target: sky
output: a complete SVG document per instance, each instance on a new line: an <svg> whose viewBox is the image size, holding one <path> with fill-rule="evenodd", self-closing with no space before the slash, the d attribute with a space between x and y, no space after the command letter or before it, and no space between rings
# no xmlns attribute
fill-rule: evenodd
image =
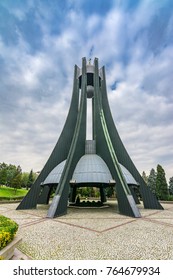
<svg viewBox="0 0 173 280"><path fill-rule="evenodd" d="M69 109L72 91L74 65L81 67L82 57L99 59L99 68L105 65L108 97L113 118L121 138L128 152L140 173L144 170L147 174L160 163L165 170L167 179L173 176L173 32L173 0L167 0L61 0L0 0L0 162L10 163L21 166L23 171L39 171L43 168L61 133Z"/></svg>

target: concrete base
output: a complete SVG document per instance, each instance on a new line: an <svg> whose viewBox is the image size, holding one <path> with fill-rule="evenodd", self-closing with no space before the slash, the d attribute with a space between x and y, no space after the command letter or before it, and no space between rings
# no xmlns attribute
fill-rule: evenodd
<svg viewBox="0 0 173 280"><path fill-rule="evenodd" d="M8 245L1 250L0 251L0 257L4 260L8 260L12 258L14 254L14 251L17 245L21 242L22 238L16 237L8 244Z"/></svg>
<svg viewBox="0 0 173 280"><path fill-rule="evenodd" d="M109 205L105 205L98 207L90 206L92 207L88 206L77 206L69 205L68 208L84 209L96 209L109 208Z"/></svg>

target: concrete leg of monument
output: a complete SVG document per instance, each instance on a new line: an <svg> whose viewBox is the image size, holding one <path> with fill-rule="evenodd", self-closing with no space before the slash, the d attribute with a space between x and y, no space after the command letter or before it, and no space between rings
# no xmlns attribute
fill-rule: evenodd
<svg viewBox="0 0 173 280"><path fill-rule="evenodd" d="M50 206L48 210L47 217L50 218L54 218L56 210L60 200L60 195L55 195Z"/></svg>
<svg viewBox="0 0 173 280"><path fill-rule="evenodd" d="M132 195L127 195L127 198L130 206L134 214L134 217L139 218L141 217L141 214L138 208Z"/></svg>

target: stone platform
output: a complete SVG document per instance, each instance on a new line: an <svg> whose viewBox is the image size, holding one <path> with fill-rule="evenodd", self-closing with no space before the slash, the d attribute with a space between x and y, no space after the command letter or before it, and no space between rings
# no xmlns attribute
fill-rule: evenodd
<svg viewBox="0 0 173 280"><path fill-rule="evenodd" d="M4 215L16 221L19 225L18 236L22 238L22 242L17 246L16 254L13 259L35 259L33 260L43 259L78 260L92 259L99 260L105 259L116 260L143 260L147 259L152 260L173 260L173 204L166 203L162 205L166 210L151 210L143 209L142 203L139 207L143 218L133 218L125 216L119 214L117 208L117 203L110 201L108 208L96 209L82 209L68 208L68 215L53 219L46 218L48 206L39 205L37 209L29 210L15 210L17 204L0 204L0 214Z"/></svg>

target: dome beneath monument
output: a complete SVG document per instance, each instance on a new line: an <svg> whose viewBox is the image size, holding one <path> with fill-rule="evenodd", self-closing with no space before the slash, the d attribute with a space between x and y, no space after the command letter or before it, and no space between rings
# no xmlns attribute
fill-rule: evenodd
<svg viewBox="0 0 173 280"><path fill-rule="evenodd" d="M110 184L108 183L113 182L115 183L109 170L106 164L101 157L96 154L87 154L83 156L82 156L78 162L74 171L71 182L72 181L73 181L77 184L86 183L99 183Z"/></svg>
<svg viewBox="0 0 173 280"><path fill-rule="evenodd" d="M60 163L51 171L42 184L43 185L54 184L58 184L60 180L62 174L66 161L65 159L64 161L63 161Z"/></svg>
<svg viewBox="0 0 173 280"><path fill-rule="evenodd" d="M137 185L138 186L139 185L134 178L130 172L121 164L119 164L121 168L123 174L125 178L127 184L130 185Z"/></svg>
<svg viewBox="0 0 173 280"><path fill-rule="evenodd" d="M78 162L75 169L72 177L71 182L80 183L102 183L106 184L115 183L109 170L106 164L101 157L96 154L87 154L83 156L82 156ZM60 180L66 161L67 160L65 160L60 163L51 171L42 184L43 185L58 184ZM138 184L134 178L128 170L121 164L120 165L121 169L127 183L127 184L132 185L138 185Z"/></svg>
<svg viewBox="0 0 173 280"><path fill-rule="evenodd" d="M108 168L106 164L101 157L95 154L87 154L83 156L82 156L78 162L75 169L72 177L71 182L75 182L76 184L81 183L101 183L106 184L115 183ZM42 185L57 184L59 183L66 161L65 159L64 161L59 164L51 171L42 184Z"/></svg>

